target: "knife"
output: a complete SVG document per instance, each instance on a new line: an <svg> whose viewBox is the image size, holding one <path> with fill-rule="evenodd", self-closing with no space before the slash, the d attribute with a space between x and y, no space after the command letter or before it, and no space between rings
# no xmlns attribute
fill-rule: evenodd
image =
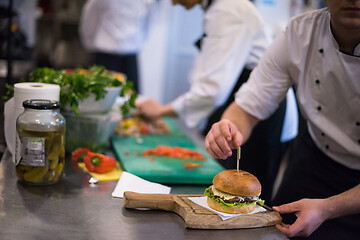
<svg viewBox="0 0 360 240"><path fill-rule="evenodd" d="M269 211L274 211L272 208L266 205L265 204L261 205L257 202L256 204L264 208Z"/></svg>

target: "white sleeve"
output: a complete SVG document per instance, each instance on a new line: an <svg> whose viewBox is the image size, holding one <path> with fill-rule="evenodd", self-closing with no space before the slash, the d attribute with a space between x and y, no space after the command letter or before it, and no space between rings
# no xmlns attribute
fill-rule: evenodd
<svg viewBox="0 0 360 240"><path fill-rule="evenodd" d="M243 69L250 54L254 38L258 37L258 33L262 27L261 20L259 19L256 11L245 6L241 7L241 11L237 8L232 7L220 1L217 5L211 7L206 13L204 17L204 26L206 35L202 42L201 51L197 57L195 63L190 79L190 90L173 101L172 104L174 111L183 118L188 127L195 127L213 111L215 107L224 103L231 92L240 74Z"/></svg>
<svg viewBox="0 0 360 240"><path fill-rule="evenodd" d="M79 33L81 41L84 46L87 50L96 50L96 46L94 45L94 41L95 39L101 23L102 13L103 15L104 6L102 6L98 0L88 0L84 6L82 10L79 26Z"/></svg>
<svg viewBox="0 0 360 240"><path fill-rule="evenodd" d="M146 40L151 17L155 10L156 4L155 0L100 0L88 0L82 11L79 30L82 42L88 50L115 53L135 53L141 50Z"/></svg>
<svg viewBox="0 0 360 240"><path fill-rule="evenodd" d="M235 95L235 100L236 104L242 107L245 111L261 120L268 118L278 107L280 102L283 100L286 95L289 88L293 83L288 72L288 58L289 50L287 33L285 32L278 36L267 50L263 57L260 61L258 66L253 70L248 80L239 90Z"/></svg>

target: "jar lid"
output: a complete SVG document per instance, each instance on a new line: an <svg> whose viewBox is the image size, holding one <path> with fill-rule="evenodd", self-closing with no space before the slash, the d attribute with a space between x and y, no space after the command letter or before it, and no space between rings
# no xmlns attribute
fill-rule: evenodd
<svg viewBox="0 0 360 240"><path fill-rule="evenodd" d="M26 100L23 102L23 106L24 108L37 109L59 109L60 107L60 103L57 101L41 99L28 99L30 100Z"/></svg>

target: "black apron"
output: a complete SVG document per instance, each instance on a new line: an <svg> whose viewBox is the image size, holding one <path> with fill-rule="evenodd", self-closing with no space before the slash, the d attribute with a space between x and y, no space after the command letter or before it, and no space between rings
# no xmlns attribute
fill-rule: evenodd
<svg viewBox="0 0 360 240"><path fill-rule="evenodd" d="M258 178L262 186L261 198L265 200L267 204L269 204L272 196L273 185L275 181L283 154L285 150L285 145L280 142L281 135L286 107L286 98L280 104L278 109L265 121L260 121L253 130L251 136L247 142L242 146L242 150L240 168L253 174ZM251 70L244 68L239 77L231 93L225 103L221 106L214 110L212 114L208 117L208 121L206 126L202 133L205 137L212 125L220 120L222 115L225 110L234 100L234 95L238 90L242 84L246 82L251 72ZM236 152L234 150L232 156L225 161L220 159L217 161L226 168L235 170L237 165ZM202 38L194 44L200 49L202 40L206 35L204 34ZM208 9L211 3L209 0L209 4L206 9Z"/></svg>
<svg viewBox="0 0 360 240"><path fill-rule="evenodd" d="M241 153L240 168L253 174L258 178L262 186L261 198L265 200L267 204L270 204L273 190L273 186L278 173L278 170L287 145L280 141L283 125L286 108L286 98L280 104L277 110L267 119L258 123L254 128L249 139L241 148ZM220 120L223 113L226 109L234 100L234 95L243 83L247 81L251 71L245 68L239 78L227 101L210 115L206 127L202 133L205 137L212 125ZM218 159L218 162L227 169L236 169L237 165L237 155L236 150L233 150L233 155L225 160Z"/></svg>
<svg viewBox="0 0 360 240"><path fill-rule="evenodd" d="M253 174L258 178L262 186L261 198L265 200L267 204L270 204L273 187L283 155L286 150L286 143L282 144L280 140L286 109L286 97L280 104L278 108L267 120L261 121L255 126L249 139L242 147L242 151L240 164L240 168ZM214 123L220 121L222 115L226 109L234 100L234 95L239 89L242 84L246 82L251 72L251 70L244 68L237 81L231 93L225 103L221 106L214 110L212 114L208 117L206 126L202 132L205 137ZM220 159L218 161L221 165L228 169L236 169L237 165L237 154L234 149L232 156L225 161Z"/></svg>
<svg viewBox="0 0 360 240"><path fill-rule="evenodd" d="M289 163L278 191L272 203L274 206L292 202L305 198L325 198L339 194L354 187L360 183L360 170L356 170L350 169L336 162L319 150L309 134L306 124L301 124L302 128L291 149ZM305 239L324 239L329 240L334 239L360 239L360 214L347 216L329 220L324 222L311 236ZM294 214L286 214L282 216L283 222L289 224L294 222L296 218ZM293 238L296 239L303 239L301 238Z"/></svg>

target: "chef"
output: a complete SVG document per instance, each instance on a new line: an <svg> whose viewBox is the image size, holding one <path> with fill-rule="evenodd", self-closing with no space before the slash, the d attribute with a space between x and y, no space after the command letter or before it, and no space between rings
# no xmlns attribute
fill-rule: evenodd
<svg viewBox="0 0 360 240"><path fill-rule="evenodd" d="M87 0L82 12L79 31L82 43L87 50L95 53L95 63L104 66L109 70L121 72L126 75L128 80L131 80L135 91L139 93L138 72L138 54L143 48L148 36L148 32L153 14L155 10L156 4L155 0Z"/></svg>
<svg viewBox="0 0 360 240"><path fill-rule="evenodd" d="M264 119L274 111L289 87L295 85L297 99L305 124L296 139L289 163L280 187L273 202L278 206L273 208L283 214L283 224L276 226L289 237L308 237L314 239L359 239L360 219L360 62L360 0L326 0L327 7L296 17L289 23L285 32L280 35L268 49L258 66L254 70L248 82L244 84L236 94L235 100L225 112L220 122L214 124L206 137L205 146L212 156L225 159L231 152L231 148L235 148L245 142L259 119Z"/></svg>
<svg viewBox="0 0 360 240"><path fill-rule="evenodd" d="M203 19L204 36L199 42L200 51L196 58L189 81L191 86L189 91L183 94L167 105L162 105L151 99L137 104L139 113L149 118L170 117L180 116L189 128L198 127L205 119L206 125L203 131L204 135L208 132L212 124L218 121L225 108L234 100L233 95L247 79L251 71L258 63L270 41L266 34L262 20L255 6L248 0L173 0L173 4L180 4L189 10L200 3L205 12ZM257 126L252 137L242 149L242 169L250 172L258 177L263 187L262 197L269 202L272 194L272 188L280 162L282 146L280 140L286 106L285 99L279 105L274 113ZM236 168L236 158L222 163L226 168ZM296 124L290 123L289 140L296 135Z"/></svg>

